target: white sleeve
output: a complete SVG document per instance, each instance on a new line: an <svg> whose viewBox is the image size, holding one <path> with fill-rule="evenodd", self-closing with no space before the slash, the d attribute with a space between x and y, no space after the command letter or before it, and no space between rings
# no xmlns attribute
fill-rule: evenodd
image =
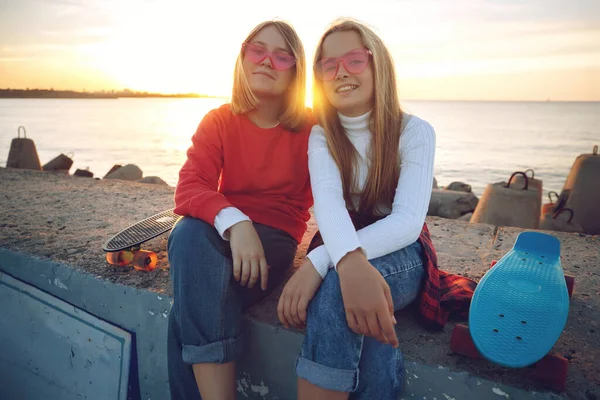
<svg viewBox="0 0 600 400"><path fill-rule="evenodd" d="M229 235L225 233L230 227L242 221L250 221L250 218L237 208L231 206L221 209L217 214L214 221L214 225L216 229L220 235L224 240L229 240Z"/></svg>
<svg viewBox="0 0 600 400"><path fill-rule="evenodd" d="M334 265L337 265L341 258L350 252L360 248L360 243L355 229L347 209L343 194L342 184L339 170L328 149L323 130L316 124L312 129L309 141L308 151L309 169L314 202L314 211L319 230Z"/></svg>
<svg viewBox="0 0 600 400"><path fill-rule="evenodd" d="M392 212L384 218L362 229L358 233L359 240L369 259L374 259L391 253L401 249L413 243L418 239L424 224L431 196L433 179L436 139L434 129L425 121L412 117L401 137L400 150L400 174L392 206Z"/></svg>
<svg viewBox="0 0 600 400"><path fill-rule="evenodd" d="M330 268L334 267L333 266L330 256L325 245L320 245L322 246L317 247L310 252L307 257L311 262L317 271L321 276L324 279Z"/></svg>
<svg viewBox="0 0 600 400"><path fill-rule="evenodd" d="M417 240L422 229L430 202L435 153L435 133L431 125L413 116L401 137L400 147L401 169L391 213L384 218L356 232L352 223L348 225L342 215L348 215L341 190L341 181L337 167L329 155L337 173L338 184L333 183L333 175L328 178L329 185L323 184L323 178L314 177L317 187L313 182L313 194L315 202L315 214L319 228L323 237L327 252L317 248L308 255L321 275L325 264L324 255L331 255L326 268L336 266L340 259L350 251L360 248L366 255L369 260L380 257L401 249ZM314 167L321 167L321 169L314 169L314 173L322 174L326 163L315 163ZM355 234L357 242L344 242L346 237L353 239ZM317 215L317 201L321 212ZM311 182L313 181L313 171L311 167ZM334 175L331 171L327 170L327 174ZM334 212L333 207L341 208ZM320 159L325 157L319 152ZM315 135L315 141L320 138ZM326 237L324 231L328 232ZM315 261L319 264L318 268Z"/></svg>

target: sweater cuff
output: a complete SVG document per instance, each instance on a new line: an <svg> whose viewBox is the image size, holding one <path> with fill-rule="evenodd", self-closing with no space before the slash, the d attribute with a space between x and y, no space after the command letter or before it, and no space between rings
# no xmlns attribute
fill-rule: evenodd
<svg viewBox="0 0 600 400"><path fill-rule="evenodd" d="M236 207L231 206L221 209L217 214L214 220L214 225L216 229L220 235L224 240L229 240L229 232L226 231L232 226L242 221L250 221L250 218L247 216Z"/></svg>
<svg viewBox="0 0 600 400"><path fill-rule="evenodd" d="M329 269L333 267L329 254L325 245L320 245L322 246L317 247L310 252L307 257L311 262L319 274L324 279L329 270Z"/></svg>
<svg viewBox="0 0 600 400"><path fill-rule="evenodd" d="M348 253L358 250L364 255L367 260L369 259L367 255L367 253L365 249L359 245L357 247L351 248L344 253L340 256L338 261L335 265L334 267L337 273L337 269L342 258L343 259Z"/></svg>

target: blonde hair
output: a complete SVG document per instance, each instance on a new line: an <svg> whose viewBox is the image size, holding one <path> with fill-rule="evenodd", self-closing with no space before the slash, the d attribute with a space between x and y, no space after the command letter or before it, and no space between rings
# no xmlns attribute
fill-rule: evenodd
<svg viewBox="0 0 600 400"><path fill-rule="evenodd" d="M390 53L381 39L367 26L353 19L343 18L334 22L320 38L314 59L315 65L322 57L322 46L325 39L334 32L353 31L360 35L364 46L371 51L374 74L374 88L373 109L370 116L370 128L372 135L371 145L368 151L369 169L366 182L360 197L358 212L368 215L375 215L379 204L391 208L399 176L399 140L401 132L402 116L397 90L394 63ZM344 197L349 208L353 208L349 193L357 193L357 151L345 133L338 116L337 111L328 100L324 92L323 82L313 73L314 111L320 124L324 130L327 140L329 150L339 169L342 180Z"/></svg>
<svg viewBox="0 0 600 400"><path fill-rule="evenodd" d="M288 129L293 130L297 130L304 124L306 117L306 107L305 103L306 91L306 62L304 49L299 37L293 27L286 22L278 20L264 21L255 27L244 41L244 43L251 41L261 30L269 26L274 26L281 34L296 60L295 69L295 76L290 84L285 97L285 105L283 113L279 117L281 124ZM240 47L240 52L237 58L234 73L231 107L232 111L237 114L249 112L257 107L259 100L251 90L243 68L243 53Z"/></svg>

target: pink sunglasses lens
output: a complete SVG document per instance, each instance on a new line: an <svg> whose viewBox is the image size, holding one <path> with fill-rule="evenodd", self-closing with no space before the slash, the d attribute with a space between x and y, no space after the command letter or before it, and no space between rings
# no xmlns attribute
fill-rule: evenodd
<svg viewBox="0 0 600 400"><path fill-rule="evenodd" d="M271 56L271 60L273 67L277 70L286 70L290 68L295 65L296 61L294 57L290 55L283 53L278 52L274 52Z"/></svg>
<svg viewBox="0 0 600 400"><path fill-rule="evenodd" d="M246 43L243 48L245 56L253 63L258 64L262 62L265 58L269 57L271 62L273 66L276 70L285 70L290 68L295 65L296 59L292 56L288 54L280 52L270 52L266 51L263 47L255 45L250 43Z"/></svg>
<svg viewBox="0 0 600 400"><path fill-rule="evenodd" d="M332 80L335 76L337 72L338 68L338 63L337 59L329 58L318 61L316 65L315 71L318 78L323 80L328 81Z"/></svg>
<svg viewBox="0 0 600 400"><path fill-rule="evenodd" d="M347 55L343 58L344 66L348 71L353 74L357 74L363 71L366 67L368 63L369 57L367 53L363 52L356 52Z"/></svg>
<svg viewBox="0 0 600 400"><path fill-rule="evenodd" d="M368 64L369 54L362 51L353 51L339 58L328 58L320 60L316 65L315 71L318 78L322 80L329 81L334 79L338 71L340 62L343 63L344 68L351 74L357 74L362 72Z"/></svg>
<svg viewBox="0 0 600 400"><path fill-rule="evenodd" d="M253 63L259 63L267 57L267 53L262 47L246 43L243 47L245 56Z"/></svg>

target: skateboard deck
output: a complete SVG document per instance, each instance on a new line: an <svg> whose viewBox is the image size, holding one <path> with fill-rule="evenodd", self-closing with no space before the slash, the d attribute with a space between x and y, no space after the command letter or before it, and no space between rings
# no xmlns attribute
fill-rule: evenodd
<svg viewBox="0 0 600 400"><path fill-rule="evenodd" d="M472 299L469 314L469 326L457 325L452 333L451 346L453 351L475 358L482 356L492 362L509 368L520 368L535 365L534 378L556 390L564 390L568 365L568 361L561 357L548 354L560 336L565 326L569 310L569 298L572 292L574 281L572 277L564 275L560 259L560 241L552 235L536 232L522 232L518 236L513 248L497 262L493 262L491 268L479 282Z"/></svg>
<svg viewBox="0 0 600 400"><path fill-rule="evenodd" d="M569 296L560 260L560 241L551 235L535 232L522 232L518 237L513 247L480 281L474 293L469 312L469 328L475 345L481 355L493 362L506 367L517 368L528 366L542 359L552 348L564 329L569 311Z"/></svg>
<svg viewBox="0 0 600 400"><path fill-rule="evenodd" d="M131 265L136 269L150 271L156 268L157 256L154 252L140 249L140 245L170 230L178 220L179 216L173 212L173 209L169 209L138 222L122 230L109 239L103 246L103 251L107 252L106 259L110 264L122 266Z"/></svg>

